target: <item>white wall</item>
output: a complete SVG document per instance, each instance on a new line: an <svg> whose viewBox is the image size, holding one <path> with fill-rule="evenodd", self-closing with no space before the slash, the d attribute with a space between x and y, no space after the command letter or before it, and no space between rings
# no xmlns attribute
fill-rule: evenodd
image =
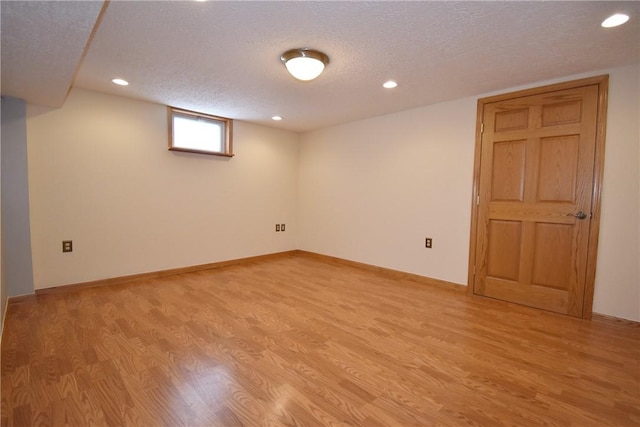
<svg viewBox="0 0 640 427"><path fill-rule="evenodd" d="M165 106L82 90L74 89L61 109L27 105L27 121L34 281L36 289L253 256L296 249L298 153L299 135L241 122L234 122L234 151L236 155L233 159L167 151L167 111ZM61 240L73 240L73 253L62 253ZM274 233L275 223L287 223L287 232Z"/></svg>
<svg viewBox="0 0 640 427"><path fill-rule="evenodd" d="M300 158L300 249L413 273L461 284L467 284L472 178L477 98L496 94L491 93L354 122L302 135ZM595 289L594 312L640 321L640 242L639 139L638 65L596 72L588 75L610 74L609 117L607 131L600 246ZM433 249L425 249L423 239L433 237ZM580 74L553 81L569 80L586 76ZM526 87L544 85L550 82L534 83ZM507 92L525 87L502 90Z"/></svg>

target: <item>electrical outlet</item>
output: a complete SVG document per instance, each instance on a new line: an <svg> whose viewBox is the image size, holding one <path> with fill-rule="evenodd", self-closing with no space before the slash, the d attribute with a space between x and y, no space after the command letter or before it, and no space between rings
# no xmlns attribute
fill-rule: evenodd
<svg viewBox="0 0 640 427"><path fill-rule="evenodd" d="M280 224L276 224L275 226L275 230L276 232L280 232Z"/></svg>
<svg viewBox="0 0 640 427"><path fill-rule="evenodd" d="M427 237L425 240L425 247L428 248L432 248L432 238Z"/></svg>
<svg viewBox="0 0 640 427"><path fill-rule="evenodd" d="M62 252L64 253L73 251L73 247L71 239L67 241L62 241Z"/></svg>
<svg viewBox="0 0 640 427"><path fill-rule="evenodd" d="M283 233L285 230L285 224L281 224L280 227L280 229Z"/></svg>

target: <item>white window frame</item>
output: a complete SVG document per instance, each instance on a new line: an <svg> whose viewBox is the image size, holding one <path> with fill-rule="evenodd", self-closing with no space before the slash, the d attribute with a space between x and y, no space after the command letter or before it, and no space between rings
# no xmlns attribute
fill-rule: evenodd
<svg viewBox="0 0 640 427"><path fill-rule="evenodd" d="M227 157L233 157L232 132L232 119L181 109L173 107L168 107L169 137L169 150L174 151L188 152ZM210 150L204 150L200 148L190 148L181 143L178 147L174 142L174 117L189 118L196 120L203 120L215 123L222 127L222 151L218 151L214 149Z"/></svg>

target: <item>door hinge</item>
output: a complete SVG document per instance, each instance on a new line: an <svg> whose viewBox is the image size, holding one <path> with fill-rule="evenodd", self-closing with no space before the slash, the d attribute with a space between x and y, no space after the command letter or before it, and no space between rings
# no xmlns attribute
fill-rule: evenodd
<svg viewBox="0 0 640 427"><path fill-rule="evenodd" d="M480 197L478 194L476 197L476 205L479 206L480 201Z"/></svg>
<svg viewBox="0 0 640 427"><path fill-rule="evenodd" d="M482 134L484 131L484 123L481 123L480 130Z"/></svg>
<svg viewBox="0 0 640 427"><path fill-rule="evenodd" d="M476 271L476 267L474 264L473 269L473 274L475 277Z"/></svg>

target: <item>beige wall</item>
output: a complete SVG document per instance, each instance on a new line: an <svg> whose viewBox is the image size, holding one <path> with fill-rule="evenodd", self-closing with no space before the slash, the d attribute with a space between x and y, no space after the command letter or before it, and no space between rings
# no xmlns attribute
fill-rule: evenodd
<svg viewBox="0 0 640 427"><path fill-rule="evenodd" d="M234 158L230 159L203 155L167 151L167 114L165 106L75 89L61 109L54 110L32 105L27 108L27 127L34 281L35 289L200 264L297 249L297 180L298 134L239 122L234 123ZM73 240L73 253L61 253L61 240ZM286 233L274 233L275 223L287 223Z"/></svg>
<svg viewBox="0 0 640 427"><path fill-rule="evenodd" d="M458 283L466 285L468 262L471 194L477 96L349 123L303 135L300 154L300 249L307 250ZM588 74L610 73L610 91L600 244L595 291L594 312L640 321L640 235L639 118L638 93L639 69L637 65ZM433 249L425 249L423 239L433 237ZM582 75L555 80L560 81L586 76ZM541 82L529 87L553 82Z"/></svg>
<svg viewBox="0 0 640 427"><path fill-rule="evenodd" d="M640 321L640 70L639 66L616 69L610 73L610 81L604 175L602 193L601 223L594 303L594 312Z"/></svg>
<svg viewBox="0 0 640 427"><path fill-rule="evenodd" d="M459 283L466 282L471 198L470 193L473 165L475 99L464 99L355 122L303 135L300 158L300 193L301 249ZM433 249L426 250L424 240L427 236L433 238Z"/></svg>
<svg viewBox="0 0 640 427"><path fill-rule="evenodd" d="M239 122L235 125L235 158L230 160L167 151L166 111L164 106L74 89L63 109L54 110L28 105L27 116L32 243L35 287L40 288L290 250L298 248L459 283L466 284L476 105L477 96L359 121L300 135ZM640 145L638 65L602 71L611 75L600 246L597 270L594 312L640 321ZM61 253L61 240L74 240L74 253ZM288 224L286 233L274 233L273 226L278 222ZM434 249L424 249L424 237L434 238ZM583 75L554 80L569 80Z"/></svg>

